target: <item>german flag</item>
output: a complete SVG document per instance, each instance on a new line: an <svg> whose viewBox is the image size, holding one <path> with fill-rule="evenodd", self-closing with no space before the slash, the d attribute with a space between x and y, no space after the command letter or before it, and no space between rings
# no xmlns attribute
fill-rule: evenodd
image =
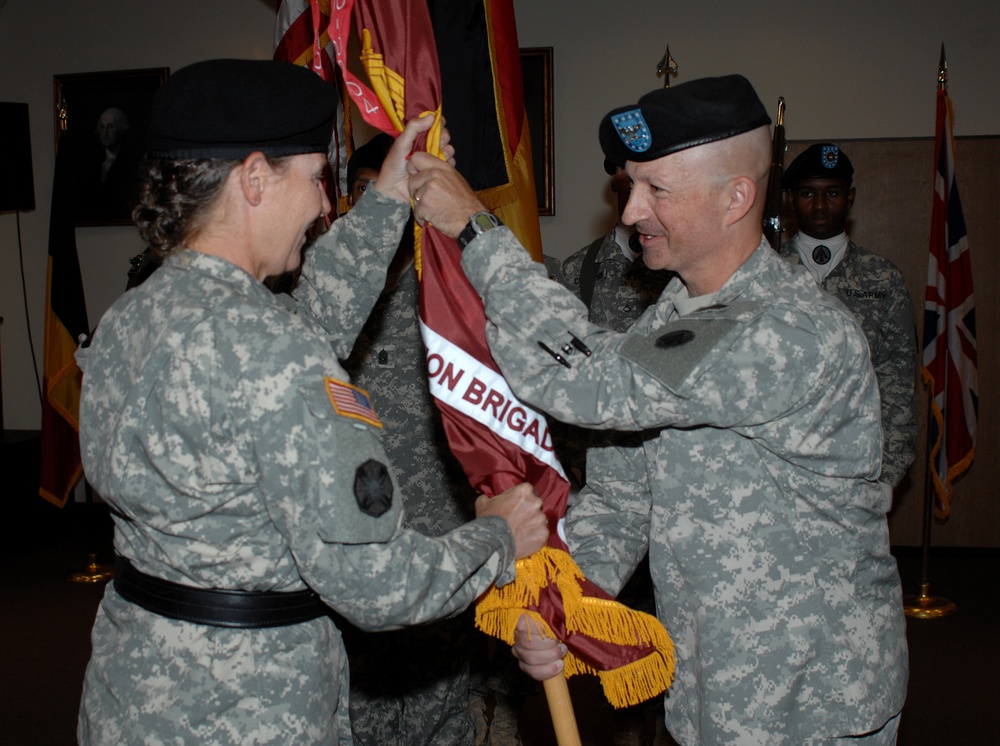
<svg viewBox="0 0 1000 746"><path fill-rule="evenodd" d="M73 223L70 164L70 142L64 134L57 152L51 205L46 294L42 415L40 495L60 508L65 506L71 491L82 475L82 464L79 445L79 414L82 374L74 359L79 337L89 333L89 329Z"/></svg>
<svg viewBox="0 0 1000 746"><path fill-rule="evenodd" d="M539 225L530 133L525 109L519 45L512 0L429 0L427 4L436 41L440 70L444 116L458 156L457 167L486 206L510 228L536 261L542 261L542 245Z"/></svg>

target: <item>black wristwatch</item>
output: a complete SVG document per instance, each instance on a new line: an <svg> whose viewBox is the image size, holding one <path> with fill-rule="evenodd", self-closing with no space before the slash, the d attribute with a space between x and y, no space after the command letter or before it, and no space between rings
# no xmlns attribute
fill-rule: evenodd
<svg viewBox="0 0 1000 746"><path fill-rule="evenodd" d="M497 217L488 211L481 211L471 216L469 222L456 239L461 250L462 250L479 235L489 230L503 225L502 221Z"/></svg>

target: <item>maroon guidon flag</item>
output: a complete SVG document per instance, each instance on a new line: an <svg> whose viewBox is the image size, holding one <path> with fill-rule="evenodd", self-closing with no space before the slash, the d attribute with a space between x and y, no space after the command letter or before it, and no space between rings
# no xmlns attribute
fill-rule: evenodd
<svg viewBox="0 0 1000 746"><path fill-rule="evenodd" d="M427 351L427 376L452 450L473 486L491 497L522 482L530 482L543 499L552 530L547 547L517 564L517 581L487 593L477 605L477 626L511 644L517 620L525 613L548 628L568 646L565 674L590 673L600 676L607 698L618 708L639 702L665 691L673 673L673 646L658 619L625 607L582 576L557 531L569 494L569 483L557 459L545 417L515 398L492 359L485 337L486 321L482 303L461 269L458 244L428 225L417 239L421 327ZM352 10L370 88L345 72L350 94L369 123L395 135L405 121L431 111L439 120L444 109L450 128L464 117L455 110L464 100L443 101L438 57L447 53L449 38L435 38L434 27L451 14L463 14L478 23L463 25L469 34L481 29L486 50L518 49L510 0L452 0L434 3L434 25L425 0L341 0L330 17L330 35L336 49L346 49L346 30ZM494 119L501 132L490 140L502 148L511 146L503 97L499 94ZM515 90L521 90L519 62L508 57L503 65L467 63L492 78L498 69L519 76ZM416 146L439 156L439 128L434 128ZM504 156L481 147L457 155L459 162ZM518 128L514 152L530 166L530 156L519 144L531 142ZM508 160L507 184L519 184L517 157ZM496 92L505 86L492 79L482 81L483 91ZM527 195L537 231L537 206L533 187ZM518 108L523 121L523 100Z"/></svg>

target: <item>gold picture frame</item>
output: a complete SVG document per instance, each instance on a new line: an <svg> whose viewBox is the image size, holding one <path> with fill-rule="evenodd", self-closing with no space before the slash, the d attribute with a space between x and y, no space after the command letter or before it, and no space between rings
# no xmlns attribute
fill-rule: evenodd
<svg viewBox="0 0 1000 746"><path fill-rule="evenodd" d="M553 62L553 47L548 47L520 48L524 106L531 139L534 174L539 216L555 216L554 179Z"/></svg>
<svg viewBox="0 0 1000 746"><path fill-rule="evenodd" d="M71 180L74 225L131 225L130 214L154 95L168 78L169 67L54 75L55 140L58 164L62 161L61 177Z"/></svg>

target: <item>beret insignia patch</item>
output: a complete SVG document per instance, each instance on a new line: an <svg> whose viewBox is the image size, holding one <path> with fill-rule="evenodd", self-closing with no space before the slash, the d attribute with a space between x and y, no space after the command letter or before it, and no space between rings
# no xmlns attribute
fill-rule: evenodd
<svg viewBox="0 0 1000 746"><path fill-rule="evenodd" d="M384 514L392 505L393 486L386 465L369 458L356 469L354 488L354 493L360 509L366 514L377 518Z"/></svg>
<svg viewBox="0 0 1000 746"><path fill-rule="evenodd" d="M824 167L828 169L832 169L836 167L839 159L839 148L834 145L824 145L821 150L821 161Z"/></svg>
<svg viewBox="0 0 1000 746"><path fill-rule="evenodd" d="M611 116L611 122L624 145L633 152L640 153L647 151L651 147L652 141L651 132L642 114L642 110L637 108Z"/></svg>
<svg viewBox="0 0 1000 746"><path fill-rule="evenodd" d="M677 347L687 344L695 338L695 333L689 330L684 329L670 332L661 336L656 340L655 345L658 348L665 349Z"/></svg>

